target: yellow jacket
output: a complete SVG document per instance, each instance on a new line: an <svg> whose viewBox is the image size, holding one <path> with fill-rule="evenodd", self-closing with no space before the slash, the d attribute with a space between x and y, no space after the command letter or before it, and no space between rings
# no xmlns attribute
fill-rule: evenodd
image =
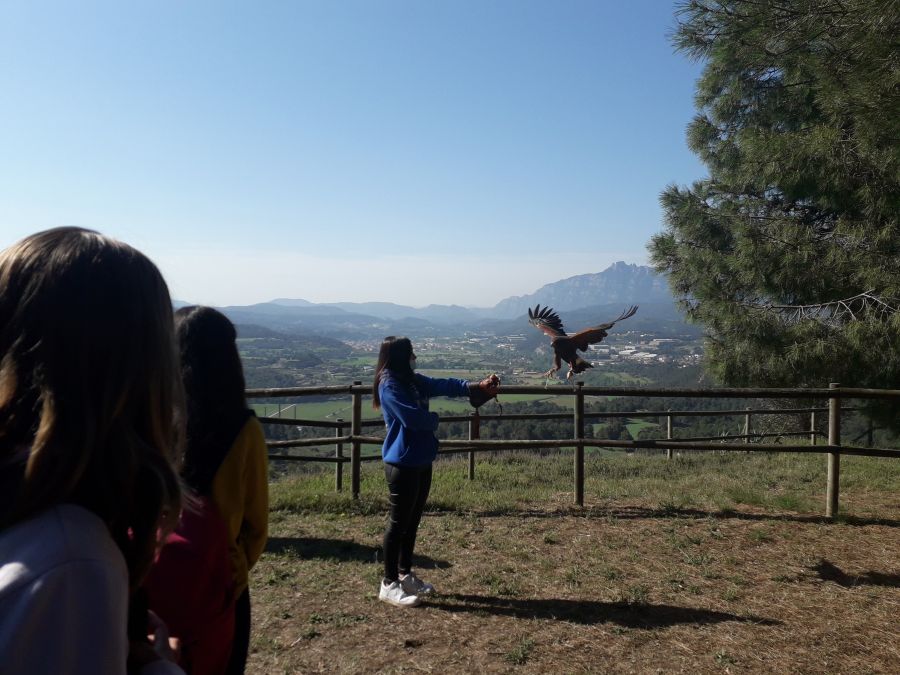
<svg viewBox="0 0 900 675"><path fill-rule="evenodd" d="M261 425L255 416L251 416L242 428L216 474L212 484L212 499L228 527L230 538L230 555L234 573L236 598L248 587L248 573L263 552L267 539L268 515L268 473L267 450Z"/></svg>

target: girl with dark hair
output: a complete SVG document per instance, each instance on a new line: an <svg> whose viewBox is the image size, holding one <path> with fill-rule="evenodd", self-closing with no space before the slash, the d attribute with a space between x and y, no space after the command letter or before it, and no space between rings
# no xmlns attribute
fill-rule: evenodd
<svg viewBox="0 0 900 675"><path fill-rule="evenodd" d="M183 672L160 656L171 656L166 635L158 631L154 647L146 638L150 623L147 612L133 614L139 634L129 643L128 620L130 591L139 587L158 547L159 532L170 529L181 507L180 485L172 465L177 447L173 415L181 399L176 368L171 303L166 284L156 267L144 255L127 245L81 228L61 228L37 233L0 252L0 665L6 675L41 673L123 675L127 669L145 672Z"/></svg>
<svg viewBox="0 0 900 675"><path fill-rule="evenodd" d="M496 395L500 382L496 374L476 383L455 378L437 379L415 373L416 356L409 338L389 336L382 342L374 376L373 407L382 411L386 426L386 436L382 450L386 478L389 488L390 514L384 537L384 576L379 587L379 600L401 607L418 605L422 597L434 592L434 587L420 579L412 570L412 559L418 527L431 484L433 462L437 455L438 441L435 434L438 424L438 415L429 411L429 399L436 396L470 396L475 389L487 396Z"/></svg>
<svg viewBox="0 0 900 675"><path fill-rule="evenodd" d="M192 306L179 309L175 315L175 329L181 360L181 378L185 389L187 438L183 474L185 482L199 498L199 510L184 519L168 560L169 547L163 549L159 576L152 577L149 589L151 608L160 607L164 619L170 616L173 627L192 637L189 644L195 646L191 673L244 673L248 653L251 615L247 575L263 551L267 538L268 510L268 478L267 451L261 425L246 404L244 379L233 323L219 311L209 307ZM220 582L222 559L214 554L219 526L225 536L231 579ZM179 590L202 595L196 608L187 607ZM180 560L193 555L196 574L188 576ZM233 595L227 601L222 595L227 591Z"/></svg>

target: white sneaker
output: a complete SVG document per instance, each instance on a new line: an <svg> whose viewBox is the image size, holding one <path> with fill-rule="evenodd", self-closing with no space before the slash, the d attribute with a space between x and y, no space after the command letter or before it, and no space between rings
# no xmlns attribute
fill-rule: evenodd
<svg viewBox="0 0 900 675"><path fill-rule="evenodd" d="M434 594L435 590L433 585L418 578L412 570L409 574L400 576L400 583L404 591L409 594L418 596Z"/></svg>
<svg viewBox="0 0 900 675"><path fill-rule="evenodd" d="M380 600L399 607L409 607L418 605L421 599L415 594L406 592L400 582L395 581L387 584L382 580L378 596Z"/></svg>

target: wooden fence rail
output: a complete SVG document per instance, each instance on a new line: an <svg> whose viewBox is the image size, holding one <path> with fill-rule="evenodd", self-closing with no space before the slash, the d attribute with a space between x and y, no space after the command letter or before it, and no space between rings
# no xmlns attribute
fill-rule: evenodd
<svg viewBox="0 0 900 675"><path fill-rule="evenodd" d="M582 387L582 394L592 396L686 397L691 398L749 398L792 399L815 398L823 399L838 398L882 399L900 398L900 390L856 388L678 388L640 387ZM372 387L356 381L351 385L337 385L289 388L249 389L245 392L248 398L276 398L359 393L363 395L371 395ZM529 385L503 385L501 391L505 394L537 394L547 396L576 395L577 383L573 386L563 385L548 387Z"/></svg>
<svg viewBox="0 0 900 675"><path fill-rule="evenodd" d="M900 458L900 449L844 447L841 443L841 413L859 408L841 407L841 399L900 399L900 390L845 388L834 382L827 389L745 388L699 389L618 387L585 387L581 381L570 387L502 386L502 394L532 394L573 397L573 413L496 414L480 415L477 411L467 416L443 416L442 421L468 422L468 440L441 440L440 454L469 452L468 477L474 480L476 452L551 447L574 448L574 492L576 505L584 504L584 448L661 449L671 459L674 450L707 450L730 451L825 453L827 457L826 516L833 518L838 512L840 455L851 455ZM381 419L362 419L362 398L372 393L372 387L356 381L351 385L247 390L248 398L296 398L327 395L349 395L351 400L351 419L330 421L261 417L262 423L335 429L333 437L267 442L271 450L334 444L334 456L298 456L281 453L270 453L271 459L335 463L335 490L343 489L343 464L349 463L351 468L351 491L354 499L359 499L361 462L379 460L380 454L361 455L362 445L382 445L382 437L361 435L363 427L384 426ZM739 410L681 411L676 410L595 412L584 411L586 396L772 399L827 399L828 407L808 407L777 409L747 407ZM567 439L480 440L480 425L483 420L520 420L524 419L573 419L573 438ZM654 417L666 419L666 439L618 441L585 437L585 419ZM673 437L673 418L682 416L744 416L743 433L719 438L677 439ZM810 414L809 430L779 433L752 433L752 420L755 415ZM809 444L765 444L750 441L775 436L808 436ZM816 415L828 411L828 445L817 445ZM740 445L722 444L722 440L742 440ZM350 458L343 455L344 444L350 444ZM871 446L871 425L868 434Z"/></svg>
<svg viewBox="0 0 900 675"><path fill-rule="evenodd" d="M623 418L654 418L671 416L680 417L703 416L737 416L749 413L753 415L802 414L827 413L829 409L825 407L818 408L746 408L738 410L674 410L670 409L655 411L642 410L630 411L585 411L584 419ZM350 423L341 419L334 421L262 416L258 419L264 423L289 426L302 426L328 428L350 427ZM571 418L571 413L516 413L480 414L481 421L548 420L562 420ZM468 422L471 415L441 415L441 422ZM384 426L383 418L367 418L361 421L361 426ZM856 407L842 407L843 412L857 411Z"/></svg>

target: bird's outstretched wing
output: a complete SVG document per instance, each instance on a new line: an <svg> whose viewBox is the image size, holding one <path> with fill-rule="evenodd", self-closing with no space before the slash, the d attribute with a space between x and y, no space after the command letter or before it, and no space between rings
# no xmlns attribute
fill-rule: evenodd
<svg viewBox="0 0 900 675"><path fill-rule="evenodd" d="M608 335L607 331L618 322L629 318L635 314L638 308L637 306L632 306L615 319L609 322L585 329L571 336L572 341L580 351L585 351L588 347L588 345L600 342Z"/></svg>
<svg viewBox="0 0 900 675"><path fill-rule="evenodd" d="M541 309L539 304L532 310L528 309L529 318L529 322L534 326L552 338L555 337L566 336L562 323L559 317L552 308L548 307Z"/></svg>

